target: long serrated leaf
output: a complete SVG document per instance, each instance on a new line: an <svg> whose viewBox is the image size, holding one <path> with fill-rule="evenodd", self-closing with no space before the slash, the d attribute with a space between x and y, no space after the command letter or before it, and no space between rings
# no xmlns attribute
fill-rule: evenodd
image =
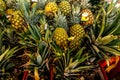
<svg viewBox="0 0 120 80"><path fill-rule="evenodd" d="M3 53L3 55L0 56L1 59L5 60L12 56L15 52L18 51L17 47L15 47L11 49L8 48L6 51ZM4 56L3 56L4 55ZM4 58L4 59L3 59Z"/></svg>
<svg viewBox="0 0 120 80"><path fill-rule="evenodd" d="M0 63L0 67L4 64L8 62L6 61L10 59L9 58L13 56L14 53L21 49L22 48L15 47L11 49L9 49L6 51L5 51L4 55L5 53L4 58L5 59L2 58L0 62L2 63ZM17 48L18 48L18 49L17 50ZM7 52L7 53L6 54L6 52Z"/></svg>
<svg viewBox="0 0 120 80"><path fill-rule="evenodd" d="M79 69L80 70L93 68L93 66L81 66L76 69Z"/></svg>
<svg viewBox="0 0 120 80"><path fill-rule="evenodd" d="M120 19L120 13L119 13L115 20L113 22L110 26L108 30L104 32L104 35L109 35L112 31L116 31L116 28L120 29L119 28L120 26L118 26Z"/></svg>
<svg viewBox="0 0 120 80"><path fill-rule="evenodd" d="M67 54L66 52L66 57L67 61L66 59L66 65L69 65L70 57L71 51L69 49Z"/></svg>
<svg viewBox="0 0 120 80"><path fill-rule="evenodd" d="M84 55L86 56L83 55L81 58L80 60L79 58L79 62L78 60L79 64L84 62L86 60L92 56L88 56Z"/></svg>
<svg viewBox="0 0 120 80"><path fill-rule="evenodd" d="M6 49L6 51L0 55L0 63L2 60L5 56L9 50L10 49Z"/></svg>
<svg viewBox="0 0 120 80"><path fill-rule="evenodd" d="M35 31L36 35L38 37L38 41L41 37L41 36L40 32L38 28L38 26L32 26L34 31Z"/></svg>
<svg viewBox="0 0 120 80"><path fill-rule="evenodd" d="M78 60L73 61L73 59L71 58L68 66L66 66L65 71L69 71L69 69L73 69L74 68L79 64L78 61Z"/></svg>
<svg viewBox="0 0 120 80"><path fill-rule="evenodd" d="M105 28L105 19L106 15L104 13L103 17L102 24L99 35L98 34L98 38L101 37L102 34ZM106 11L103 9L102 7L103 11Z"/></svg>
<svg viewBox="0 0 120 80"><path fill-rule="evenodd" d="M120 34L120 24L118 24L116 30L112 33L115 35L116 35Z"/></svg>
<svg viewBox="0 0 120 80"><path fill-rule="evenodd" d="M63 64L65 63L60 60L58 60L58 63L59 67L58 68L62 71L64 71L65 65ZM64 66L63 67L63 65L64 65Z"/></svg>
<svg viewBox="0 0 120 80"><path fill-rule="evenodd" d="M5 58L9 58L10 57L16 52L22 48L15 47L11 49L10 49L8 53L6 54ZM18 48L18 49L17 50L17 48Z"/></svg>
<svg viewBox="0 0 120 80"><path fill-rule="evenodd" d="M107 14L109 14L113 8L114 4L113 5L113 0L112 0L107 9Z"/></svg>
<svg viewBox="0 0 120 80"><path fill-rule="evenodd" d="M83 51L85 48L86 47L82 47L77 53L74 57L74 59L80 59L81 55L82 55Z"/></svg>
<svg viewBox="0 0 120 80"><path fill-rule="evenodd" d="M116 49L106 46L101 46L99 47L103 49L107 52L109 52L114 55L120 55L120 51Z"/></svg>
<svg viewBox="0 0 120 80"><path fill-rule="evenodd" d="M107 45L112 46L120 45L120 40L118 39L116 39L114 40Z"/></svg>
<svg viewBox="0 0 120 80"><path fill-rule="evenodd" d="M34 40L38 40L37 36L36 35L30 25L28 25L28 28L31 34L34 39Z"/></svg>
<svg viewBox="0 0 120 80"><path fill-rule="evenodd" d="M116 25L115 28L108 34L112 34L117 33L115 32L119 29L120 31L120 24ZM120 21L120 20L119 19L119 21Z"/></svg>
<svg viewBox="0 0 120 80"><path fill-rule="evenodd" d="M44 61L47 57L49 53L48 51L49 51L48 47L46 46L42 54L42 58Z"/></svg>
<svg viewBox="0 0 120 80"><path fill-rule="evenodd" d="M46 31L45 38L46 42L48 39L50 34L50 30L48 28Z"/></svg>
<svg viewBox="0 0 120 80"><path fill-rule="evenodd" d="M66 67L67 65L67 59L65 54L63 53L62 57L63 56L62 58L61 58L64 63L63 65Z"/></svg>

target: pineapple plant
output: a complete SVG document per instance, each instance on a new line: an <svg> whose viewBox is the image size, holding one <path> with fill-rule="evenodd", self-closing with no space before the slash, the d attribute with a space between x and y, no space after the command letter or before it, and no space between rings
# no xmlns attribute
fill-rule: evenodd
<svg viewBox="0 0 120 80"><path fill-rule="evenodd" d="M54 32L53 35L53 39L60 48L65 49L68 47L68 35L66 29L67 31L67 26L66 17L65 16L60 13L62 12L58 12L58 15L55 16L55 22L56 20L55 24L55 28L56 27Z"/></svg>
<svg viewBox="0 0 120 80"><path fill-rule="evenodd" d="M61 1L59 4L59 7L61 11L64 15L67 15L71 13L71 4L67 1L63 1L65 0Z"/></svg>
<svg viewBox="0 0 120 80"><path fill-rule="evenodd" d="M89 25L93 24L94 20L94 18L93 14L90 9L82 9L81 14L81 25L85 26L89 26Z"/></svg>
<svg viewBox="0 0 120 80"><path fill-rule="evenodd" d="M1 79L5 80L6 79L14 79L12 74L14 73L9 71L12 70L13 70L15 66L16 65L12 63L11 59L13 56L13 54L14 56L16 52L17 52L22 48L19 48L19 46L10 47L10 44L8 44L8 46L3 43L7 41L6 40L5 35L6 37L5 32L7 31L3 30L4 31L0 30L0 41L1 39L0 46L0 74L2 75L1 78Z"/></svg>
<svg viewBox="0 0 120 80"><path fill-rule="evenodd" d="M96 17L94 25L91 25L91 27L86 28L86 33L87 33L86 37L84 41L85 41L84 43L88 46L92 53L94 53L94 55L96 55L100 58L107 58L113 55L120 55L120 52L115 45L120 43L119 42L118 36L119 32L118 31L120 27L119 25L119 21L120 13L117 13L115 17L114 15L112 19L112 16L110 19L109 15L112 13L115 13L113 12L114 10L115 5L114 7L113 4L105 5L105 3L104 3L98 12L97 16L96 14L97 19ZM111 20L111 24L107 21ZM99 23L97 22L102 21ZM111 6L112 10L110 8Z"/></svg>
<svg viewBox="0 0 120 80"><path fill-rule="evenodd" d="M85 53L84 55L82 54L85 49L85 47L82 47L80 50L75 53L71 50L69 48L66 52L56 51L56 48L55 51L53 51L55 54L56 58L54 58L53 62L55 63L53 64L57 66L54 66L53 70L54 74L55 80L61 79L62 80L66 80L70 79L68 80L76 79L80 79L82 76L84 74L80 73L83 71L83 73L85 69L88 69L93 67L89 65L82 65L82 63L86 62L87 59L91 57ZM79 77L80 75L81 77Z"/></svg>
<svg viewBox="0 0 120 80"><path fill-rule="evenodd" d="M69 45L71 49L74 48L79 48L81 46L82 40L83 39L85 35L85 31L83 26L79 24L80 22L79 15L80 17L80 8L81 8L79 3L75 2L72 4L72 15L70 17L70 22L71 26L70 24L71 28L70 26L70 32L69 30L70 36L69 34L70 38L73 38L70 40L70 44Z"/></svg>
<svg viewBox="0 0 120 80"><path fill-rule="evenodd" d="M45 6L45 10L44 10L46 15L52 17L56 15L54 14L56 14L58 10L58 6L57 6L56 2L48 2Z"/></svg>
<svg viewBox="0 0 120 80"><path fill-rule="evenodd" d="M28 72L29 70L28 77L29 78L31 78L36 80L44 78L44 79L48 79L48 67L50 67L45 65L48 65L49 52L50 48L48 45L46 37L47 36L49 35L47 33L43 34L42 33L41 26L44 26L44 22L45 23L42 18L46 15L38 13L37 14L35 7L37 6L33 6L32 9L30 4L29 6L29 2L25 1L21 1L21 3L19 4L23 4L25 5L19 5L19 7L22 13L23 13L24 19L27 24L28 28L28 30L29 31L25 32L18 33L19 37L19 44L26 47L24 47L25 52L24 50L25 53L27 49L27 55L26 53L22 55L18 56L18 59L19 57L22 63L22 65L20 65L20 67L25 68L23 71L27 71L25 70L27 69ZM26 59L27 56L27 61ZM39 23L41 24L38 24Z"/></svg>

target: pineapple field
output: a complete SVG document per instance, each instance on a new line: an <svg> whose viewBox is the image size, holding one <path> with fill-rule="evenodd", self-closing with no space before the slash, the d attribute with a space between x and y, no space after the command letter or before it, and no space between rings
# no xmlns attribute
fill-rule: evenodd
<svg viewBox="0 0 120 80"><path fill-rule="evenodd" d="M120 6L116 6L120 1L118 0L112 0L111 2L107 2L107 0L0 0L0 80L120 80L120 22Z"/></svg>

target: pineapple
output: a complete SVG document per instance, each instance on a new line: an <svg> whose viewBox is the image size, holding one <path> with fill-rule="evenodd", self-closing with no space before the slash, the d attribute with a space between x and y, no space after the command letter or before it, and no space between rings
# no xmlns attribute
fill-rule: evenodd
<svg viewBox="0 0 120 80"><path fill-rule="evenodd" d="M56 3L54 2L48 2L45 7L45 12L46 16L48 16L53 17L56 13L58 11L58 7Z"/></svg>
<svg viewBox="0 0 120 80"><path fill-rule="evenodd" d="M0 11L4 11L6 9L6 5L4 1L2 0L0 0Z"/></svg>
<svg viewBox="0 0 120 80"><path fill-rule="evenodd" d="M85 31L83 27L79 24L75 24L71 27L70 28L70 37L73 37L73 39L70 43L70 48L72 48L80 46L80 41L81 43L80 39L82 39L84 37L85 33Z"/></svg>
<svg viewBox="0 0 120 80"><path fill-rule="evenodd" d="M89 26L89 25L93 24L94 20L94 17L91 11L92 10L85 8L87 9L83 9L81 12L81 21L82 21L81 25L85 26Z"/></svg>
<svg viewBox="0 0 120 80"><path fill-rule="evenodd" d="M20 11L14 11L12 15L11 14L12 18L11 19L9 18L12 25L12 27L14 27L16 29L22 28L22 27L24 20L22 19L22 15ZM11 10L11 12L12 12L12 11Z"/></svg>
<svg viewBox="0 0 120 80"><path fill-rule="evenodd" d="M62 49L64 48L65 50L68 46L68 40L67 27L67 22L66 17L62 14L61 13L59 10L58 13L55 17L55 25L54 25L56 28L53 35L53 38L57 45Z"/></svg>
<svg viewBox="0 0 120 80"><path fill-rule="evenodd" d="M62 48L69 46L68 45L67 41L68 37L66 30L63 28L56 28L54 34L54 39L57 45Z"/></svg>
<svg viewBox="0 0 120 80"><path fill-rule="evenodd" d="M71 14L71 6L69 2L67 1L62 1L59 3L59 7L63 14L68 15L70 12Z"/></svg>

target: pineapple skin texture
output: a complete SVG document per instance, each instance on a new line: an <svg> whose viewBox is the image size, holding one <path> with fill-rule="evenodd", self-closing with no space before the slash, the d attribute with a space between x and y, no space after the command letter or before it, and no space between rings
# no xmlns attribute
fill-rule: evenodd
<svg viewBox="0 0 120 80"><path fill-rule="evenodd" d="M18 29L22 27L24 20L22 19L22 15L20 11L17 11L13 12L12 16L12 20L11 18L10 21L12 25L12 27L15 27L13 28Z"/></svg>
<svg viewBox="0 0 120 80"><path fill-rule="evenodd" d="M58 7L56 3L54 2L50 2L46 4L45 8L45 12L46 16L50 16L53 17L56 13L58 11Z"/></svg>
<svg viewBox="0 0 120 80"><path fill-rule="evenodd" d="M81 41L79 40L82 39L84 37L85 33L85 31L83 27L79 24L76 24L71 27L70 28L70 37L74 37L74 38L70 43L70 48L72 48L80 46Z"/></svg>
<svg viewBox="0 0 120 80"><path fill-rule="evenodd" d="M63 49L63 48L67 48L68 46L68 42L67 38L68 40L68 35L64 28L56 28L54 32L54 34L53 38L58 46Z"/></svg>
<svg viewBox="0 0 120 80"><path fill-rule="evenodd" d="M67 1L62 1L59 3L59 7L62 13L66 15L69 15L67 14L71 13L71 6L69 2Z"/></svg>
<svg viewBox="0 0 120 80"><path fill-rule="evenodd" d="M94 18L93 14L90 9L83 9L81 12L81 14L86 13L88 13L88 16L86 16L90 19L86 21L82 21L81 25L83 26L87 26L93 24L94 20Z"/></svg>

